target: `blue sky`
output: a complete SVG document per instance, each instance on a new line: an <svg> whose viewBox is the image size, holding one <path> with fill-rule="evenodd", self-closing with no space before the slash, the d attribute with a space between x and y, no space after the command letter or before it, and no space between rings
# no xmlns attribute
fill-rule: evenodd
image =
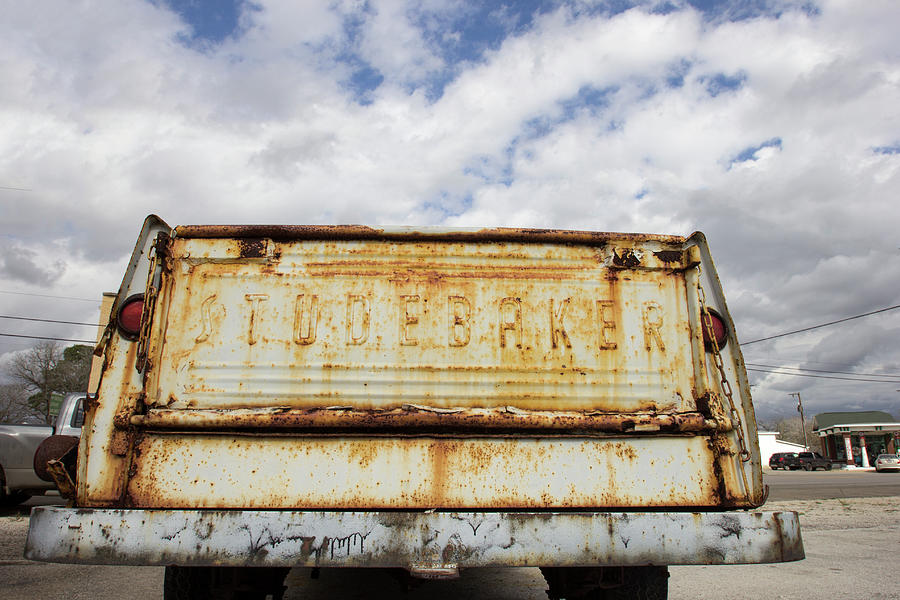
<svg viewBox="0 0 900 600"><path fill-rule="evenodd" d="M251 6L242 1L223 0L219 1L185 0L163 0L164 4L177 13L182 20L192 28L190 34L185 36L185 40L189 43L205 43L216 44L228 37L239 34L239 21L241 12Z"/></svg>
<svg viewBox="0 0 900 600"><path fill-rule="evenodd" d="M422 80L406 85L425 86L432 101L439 98L444 88L459 71L459 65L482 61L486 52L497 50L509 36L520 35L533 27L535 19L565 8L573 19L599 15L612 16L637 8L664 14L688 7L696 9L707 22L747 20L781 15L785 10L815 13L814 4L807 2L790 2L695 0L678 4L670 2L632 2L624 0L581 2L520 0L515 2L464 2L453 13L438 7L432 10L421 4L408 6L406 15L414 25L421 29L422 39L443 59L442 67L431 72ZM228 40L240 37L260 5L246 0L156 0L176 13L190 29L179 38L187 46L206 51ZM342 82L353 92L357 101L365 104L371 102L371 93L384 82L385 77L357 48L366 20L376 12L377 3L362 2L343 14L344 49L336 57L351 69L351 75ZM703 77L712 96L739 88L746 75L739 73L717 73ZM676 65L669 84L680 85L684 82L679 72L684 65Z"/></svg>
<svg viewBox="0 0 900 600"><path fill-rule="evenodd" d="M0 26L0 247L0 313L84 322L96 319L95 297L116 286L143 215L155 212L171 223L359 223L405 225L542 227L708 235L741 338L749 340L900 303L900 112L899 4L895 0L710 2L662 1L477 2L446 0L204 2L199 0L125 0L111 4L59 2L49 11L33 3L13 3ZM867 373L900 374L900 310L855 321L853 325L747 346L747 362ZM798 377L751 371L756 402L764 414L793 410L788 393L802 391L811 411L843 405L899 412L896 385ZM76 338L84 329L5 323L8 332ZM31 342L0 336L0 365Z"/></svg>

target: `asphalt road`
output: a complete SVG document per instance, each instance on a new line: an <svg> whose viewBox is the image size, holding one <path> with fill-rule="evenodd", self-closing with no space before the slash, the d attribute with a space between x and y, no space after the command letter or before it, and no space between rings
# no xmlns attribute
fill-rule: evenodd
<svg viewBox="0 0 900 600"><path fill-rule="evenodd" d="M769 487L769 501L822 499L854 497L858 498L900 496L900 472L881 472L853 470L812 471L808 472L801 470L795 471L769 470L767 467L764 471L764 481Z"/></svg>

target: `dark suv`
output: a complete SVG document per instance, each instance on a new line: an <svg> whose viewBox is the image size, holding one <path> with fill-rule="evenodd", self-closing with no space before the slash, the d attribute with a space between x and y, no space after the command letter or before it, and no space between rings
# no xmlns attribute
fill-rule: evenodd
<svg viewBox="0 0 900 600"><path fill-rule="evenodd" d="M779 468L786 469L784 462L786 458L790 457L792 458L797 456L797 452L783 452L772 454L769 460L769 467L774 470Z"/></svg>
<svg viewBox="0 0 900 600"><path fill-rule="evenodd" d="M801 468L808 471L820 468L824 470L831 470L833 465L830 459L826 458L815 452L800 452L784 459L782 466L792 470L796 470Z"/></svg>

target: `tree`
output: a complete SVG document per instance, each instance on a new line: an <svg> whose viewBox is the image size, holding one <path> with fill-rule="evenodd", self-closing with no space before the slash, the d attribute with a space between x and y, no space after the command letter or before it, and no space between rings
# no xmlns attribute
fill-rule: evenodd
<svg viewBox="0 0 900 600"><path fill-rule="evenodd" d="M22 385L25 390L34 393L29 399L29 404L39 412L48 425L53 421L50 412L52 388L52 372L61 356L61 352L57 343L48 341L40 343L24 353L17 354L13 359L9 368L8 374L13 380Z"/></svg>
<svg viewBox="0 0 900 600"><path fill-rule="evenodd" d="M22 422L24 418L37 416L32 408L28 404L27 394L22 385L9 383L0 385L0 422L5 423L17 423Z"/></svg>
<svg viewBox="0 0 900 600"><path fill-rule="evenodd" d="M805 445L800 416L792 417L782 418L774 424L773 430L780 432L779 438L784 441ZM806 434L811 447L817 443L815 439L816 437L813 431L814 419L806 419Z"/></svg>
<svg viewBox="0 0 900 600"><path fill-rule="evenodd" d="M15 356L11 362L7 374L27 392L32 394L28 399L28 403L48 424L52 424L51 403L53 393L86 392L91 362L91 347L82 345L70 346L63 351L56 342L41 342L27 352Z"/></svg>
<svg viewBox="0 0 900 600"><path fill-rule="evenodd" d="M68 347L63 351L62 360L58 362L52 374L54 391L63 393L70 392L83 392L87 390L93 354L93 348L85 345L74 345Z"/></svg>

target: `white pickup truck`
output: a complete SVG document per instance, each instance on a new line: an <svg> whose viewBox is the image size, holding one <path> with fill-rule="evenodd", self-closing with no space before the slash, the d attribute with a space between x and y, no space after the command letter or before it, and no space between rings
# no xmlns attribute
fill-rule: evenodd
<svg viewBox="0 0 900 600"><path fill-rule="evenodd" d="M749 387L734 329L704 237L541 230L372 228L359 226L169 226L152 215L144 224L100 344L104 367L97 400L89 402L76 467L55 471L74 506L34 508L25 553L32 560L101 564L166 565L165 598L281 598L285 574L291 566L399 568L419 578L457 577L466 567L541 566L552 598L666 598L668 565L779 563L804 557L796 513L756 511L766 498Z"/></svg>
<svg viewBox="0 0 900 600"><path fill-rule="evenodd" d="M40 445L52 436L64 436L70 439L70 445L80 436L84 417L84 393L69 393L63 399L53 427L44 425L0 424L0 505L12 505L20 503L35 495L40 495L57 488L52 479L43 479L35 469L35 454Z"/></svg>

